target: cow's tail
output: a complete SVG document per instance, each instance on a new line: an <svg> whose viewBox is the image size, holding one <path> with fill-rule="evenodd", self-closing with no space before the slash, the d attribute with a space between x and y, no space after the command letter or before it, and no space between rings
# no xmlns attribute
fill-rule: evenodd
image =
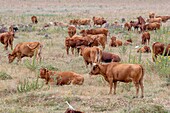
<svg viewBox="0 0 170 113"><path fill-rule="evenodd" d="M139 82L143 82L144 73L144 69L142 65L138 65L140 66L142 70L141 77L139 80Z"/></svg>

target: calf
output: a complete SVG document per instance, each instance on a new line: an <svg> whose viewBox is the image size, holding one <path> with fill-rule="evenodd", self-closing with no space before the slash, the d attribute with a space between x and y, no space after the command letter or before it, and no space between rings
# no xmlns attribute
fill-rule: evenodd
<svg viewBox="0 0 170 113"><path fill-rule="evenodd" d="M68 35L71 37L76 34L76 27L72 25L71 24L68 28Z"/></svg>
<svg viewBox="0 0 170 113"><path fill-rule="evenodd" d="M141 39L142 37L142 44L145 44L143 45L147 44L147 41L149 46L150 38L150 33L149 32L145 32L143 33Z"/></svg>
<svg viewBox="0 0 170 113"><path fill-rule="evenodd" d="M37 17L36 16L32 16L31 19L31 20L33 24L37 24L38 22Z"/></svg>
<svg viewBox="0 0 170 113"><path fill-rule="evenodd" d="M97 63L101 62L102 56L102 50L100 48L96 47L87 47L81 46L80 48L81 52L80 54L83 58L86 66L87 68L88 64L91 64L92 66L92 63Z"/></svg>
<svg viewBox="0 0 170 113"><path fill-rule="evenodd" d="M13 54L10 54L8 55L9 63L12 63L15 58L17 57L19 59L16 61L20 62L23 57L30 57L30 58L34 56L35 55L38 61L39 58L41 62L41 56L42 44L41 44L38 42L23 42L18 44L17 44L12 53Z"/></svg>
<svg viewBox="0 0 170 113"><path fill-rule="evenodd" d="M40 71L40 76L41 78L46 80L46 84L50 83L48 82L52 82L54 83L56 79L56 85L67 85L71 84L76 85L82 85L84 81L84 77L82 75L69 71L63 72L59 72L48 70L44 68L41 68Z"/></svg>
<svg viewBox="0 0 170 113"><path fill-rule="evenodd" d="M155 63L155 58L156 60L158 55L170 56L170 50L169 52L170 48L170 44L169 43L166 47L165 44L159 42L155 42L154 44L153 42L152 48L153 54L152 58Z"/></svg>
<svg viewBox="0 0 170 113"><path fill-rule="evenodd" d="M112 47L115 47L122 46L122 41L118 40L117 41L115 36L112 36L110 43L111 48Z"/></svg>
<svg viewBox="0 0 170 113"><path fill-rule="evenodd" d="M12 25L9 29L9 32L5 32L0 34L0 42L5 45L4 48L6 51L8 49L8 45L12 46L11 47L11 50L13 50L13 46L14 34L13 26Z"/></svg>
<svg viewBox="0 0 170 113"><path fill-rule="evenodd" d="M116 91L117 81L128 83L129 82L133 82L135 84L136 90L136 96L133 97L138 97L139 87L140 85L141 89L141 98L145 97L144 96L143 92L144 88L143 83L144 70L142 66L138 64L123 64L115 62L111 62L113 63L105 64L98 64L98 63L93 66L91 72L90 70L90 75L96 75L101 74L110 85L110 89L109 94L113 93L112 92L113 82L114 84L114 94L116 94Z"/></svg>
<svg viewBox="0 0 170 113"><path fill-rule="evenodd" d="M103 50L102 55L102 60L101 61L106 63L113 62L120 62L121 60L119 56L118 55L107 52L104 52Z"/></svg>
<svg viewBox="0 0 170 113"><path fill-rule="evenodd" d="M143 47L138 49L137 52L138 54L138 52L145 53L151 53L151 51L150 47L146 46Z"/></svg>

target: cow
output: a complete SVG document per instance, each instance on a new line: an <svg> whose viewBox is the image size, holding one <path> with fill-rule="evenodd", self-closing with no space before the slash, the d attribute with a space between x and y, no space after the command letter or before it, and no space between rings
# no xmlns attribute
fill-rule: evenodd
<svg viewBox="0 0 170 113"><path fill-rule="evenodd" d="M149 18L154 18L155 17L155 13L151 12L149 14Z"/></svg>
<svg viewBox="0 0 170 113"><path fill-rule="evenodd" d="M86 66L86 69L90 63L92 67L93 62L94 63L95 63L99 62L97 63L101 62L102 56L102 50L100 48L93 46L95 47L90 47L80 46L80 52L81 50L80 54L83 58Z"/></svg>
<svg viewBox="0 0 170 113"><path fill-rule="evenodd" d="M150 47L146 46L142 47L137 50L137 53L141 52L142 53L151 53L151 51Z"/></svg>
<svg viewBox="0 0 170 113"><path fill-rule="evenodd" d="M63 113L85 113L80 111L69 109L69 108Z"/></svg>
<svg viewBox="0 0 170 113"><path fill-rule="evenodd" d="M112 36L109 46L114 47L122 46L122 41L118 40L117 40L115 36Z"/></svg>
<svg viewBox="0 0 170 113"><path fill-rule="evenodd" d="M31 19L31 20L33 24L37 24L38 22L37 17L36 16L32 16Z"/></svg>
<svg viewBox="0 0 170 113"><path fill-rule="evenodd" d="M154 22L156 23L152 23L146 24L144 25L143 28L144 31L148 30L153 31L151 30L156 30L160 29L161 25L162 24L158 23Z"/></svg>
<svg viewBox="0 0 170 113"><path fill-rule="evenodd" d="M128 45L132 45L132 39L129 39L125 41L123 45L127 46Z"/></svg>
<svg viewBox="0 0 170 113"><path fill-rule="evenodd" d="M154 22L161 23L162 22L162 18L151 18L146 20L148 21L146 22L151 23L156 23Z"/></svg>
<svg viewBox="0 0 170 113"><path fill-rule="evenodd" d="M42 56L41 58L41 53L43 45L39 42L21 42L23 43L18 43L15 47L11 55L10 53L8 56L9 63L12 63L16 57L18 58L17 62L22 61L20 60L24 57L30 57L30 58L34 56L34 54L37 60L40 59L41 62Z"/></svg>
<svg viewBox="0 0 170 113"><path fill-rule="evenodd" d="M72 25L73 25L77 26L79 23L79 19L74 19L70 20L69 24Z"/></svg>
<svg viewBox="0 0 170 113"><path fill-rule="evenodd" d="M103 18L99 17L95 17L95 15L92 19L94 23L94 25L98 25L102 26L104 24L108 22L102 17Z"/></svg>
<svg viewBox="0 0 170 113"><path fill-rule="evenodd" d="M135 31L137 29L138 31L139 25L138 27L138 22L136 21L130 21L131 28L132 27L133 27Z"/></svg>
<svg viewBox="0 0 170 113"><path fill-rule="evenodd" d="M109 84L110 85L110 89L109 94L112 94L112 90L113 84L114 82L114 94L116 94L116 89L117 83L118 81L127 83L129 82L133 82L136 88L136 96L133 97L136 98L138 97L139 87L140 85L141 91L141 98L145 97L144 96L144 88L143 84L144 70L142 66L143 65L137 64L124 64L116 62L111 62L113 63L104 64L100 64L98 63L94 64L89 74L92 75L96 75L101 74Z"/></svg>
<svg viewBox="0 0 170 113"><path fill-rule="evenodd" d="M78 24L79 26L84 25L89 25L91 28L91 23L90 25L91 20L86 18L84 19L80 19L78 20Z"/></svg>
<svg viewBox="0 0 170 113"><path fill-rule="evenodd" d="M13 28L13 26L11 26L10 25L9 30L8 32L1 33L0 36L0 42L5 45L4 48L6 51L8 49L8 45L10 45L12 51L13 49L13 42L15 34Z"/></svg>
<svg viewBox="0 0 170 113"><path fill-rule="evenodd" d="M81 75L71 71L60 72L49 70L45 68L41 68L40 71L40 78L44 79L46 80L46 84L50 83L48 82L55 83L57 84L55 85L71 85L69 84L78 85L82 85L84 81L84 77Z"/></svg>
<svg viewBox="0 0 170 113"><path fill-rule="evenodd" d="M124 24L124 28L128 30L129 31L130 31L132 26L131 25L131 24L127 22Z"/></svg>
<svg viewBox="0 0 170 113"><path fill-rule="evenodd" d="M170 16L156 16L156 18L161 18L162 19L162 23L163 21L164 23L170 19Z"/></svg>
<svg viewBox="0 0 170 113"><path fill-rule="evenodd" d="M104 52L103 50L102 55L102 60L101 61L106 63L113 62L120 62L121 60L119 56L118 55L107 52Z"/></svg>
<svg viewBox="0 0 170 113"><path fill-rule="evenodd" d="M170 45L169 43L166 47L165 44L159 42L155 42L154 44L153 42L152 49L153 53L152 58L155 63L155 58L156 60L158 55L170 56Z"/></svg>
<svg viewBox="0 0 170 113"><path fill-rule="evenodd" d="M76 27L72 25L71 25L69 26L68 27L68 35L71 37L76 34Z"/></svg>
<svg viewBox="0 0 170 113"><path fill-rule="evenodd" d="M81 30L80 33L80 34L85 35L90 34L94 35L99 34L104 34L107 38L108 33L108 29L104 28L96 28L94 29Z"/></svg>
<svg viewBox="0 0 170 113"><path fill-rule="evenodd" d="M142 44L145 44L143 45L147 44L147 41L149 46L150 38L150 33L149 32L145 32L143 33L141 39L142 37Z"/></svg>

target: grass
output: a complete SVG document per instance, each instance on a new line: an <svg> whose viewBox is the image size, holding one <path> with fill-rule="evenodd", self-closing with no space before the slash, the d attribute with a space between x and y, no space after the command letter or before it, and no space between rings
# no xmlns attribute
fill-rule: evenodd
<svg viewBox="0 0 170 113"><path fill-rule="evenodd" d="M101 1L91 1L94 5L89 5L89 0L81 1L69 1L64 0L60 1L51 1L45 2L44 0L31 2L27 0L24 1L16 2L11 6L6 7L4 3L2 3L0 15L0 22L4 24L8 27L11 23L17 24L21 23L25 25L32 23L30 19L32 15L36 15L39 21L38 24L32 26L31 28L24 31L19 31L16 33L17 39L14 39L14 46L20 42L29 41L39 41L43 43L42 55L43 59L41 63L36 62L35 58L23 58L21 64L17 65L16 63L8 64L7 55L11 50L6 51L0 50L0 75L4 80L0 80L0 112L5 113L12 113L16 112L20 113L24 112L35 113L63 113L68 107L65 101L68 101L75 109L83 111L86 113L124 113L131 112L135 113L140 112L144 113L163 112L170 112L169 100L170 101L169 93L170 95L169 86L170 81L169 76L169 59L166 57L160 57L156 63L152 62L152 53L137 53L135 46L141 46L141 34L131 31L129 32L122 29L109 29L111 36L115 36L123 42L130 38L133 40L132 46L126 46L111 48L109 50L108 43L106 46L106 50L119 55L121 58L123 63L141 63L145 69L144 82L145 97L142 99L132 99L132 97L135 93L135 88L133 83L128 84L124 83L118 83L117 88L117 95L108 95L109 90L109 86L102 76L94 76L90 77L89 74L91 67L86 68L83 60L81 56L66 55L64 44L65 37L68 36L67 32L67 28L61 28L56 26L52 26L44 30L40 30L45 23L54 22L61 22L68 23L70 19L79 18L91 18L94 16L98 16L105 17L108 21L112 23L116 20L119 21L122 17L126 19L126 21L135 20L138 15L148 19L148 12L153 11L152 7L157 7L153 10L160 15L169 15L168 11L169 7L169 1L137 1L130 0L126 1L111 0ZM44 67L51 70L60 71L73 71L83 75L85 79L84 84L80 86L69 85L67 86L43 85L44 81L43 79L38 79L37 76L41 67ZM168 22L163 24L163 26L159 31L155 32L150 31L151 37L151 42L148 46L151 47L152 43L158 41L165 43L170 43L169 37L170 29L170 23ZM27 4L36 3L36 6L32 5L27 8ZM9 12L8 9L14 9L13 12ZM51 38L45 38L46 33ZM17 9L17 13L12 13L16 10ZM87 27L82 27L79 29L83 29ZM17 8L18 5L22 10ZM163 5L165 8L159 7ZM110 41L110 37L108 37L108 41ZM1 43L0 47L3 48ZM5 1L9 3L9 0ZM80 30L76 31L79 33Z"/></svg>

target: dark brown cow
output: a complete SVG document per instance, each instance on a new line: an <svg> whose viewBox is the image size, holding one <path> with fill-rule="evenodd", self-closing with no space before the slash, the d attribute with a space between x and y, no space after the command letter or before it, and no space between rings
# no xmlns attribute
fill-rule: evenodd
<svg viewBox="0 0 170 113"><path fill-rule="evenodd" d="M168 56L166 55L170 56L170 45L169 43L166 47L165 44L159 42L155 42L154 44L153 42L152 48L153 54L152 58L155 63L155 58L156 60L158 55L161 55ZM165 48L165 52L164 50Z"/></svg>
<svg viewBox="0 0 170 113"><path fill-rule="evenodd" d="M18 44L17 44L15 48L12 53L13 54L10 54L8 55L9 63L12 63L15 58L17 57L19 59L16 61L20 62L23 57L30 57L30 58L34 56L35 55L38 61L39 58L41 62L41 56L42 44L38 42L23 42Z"/></svg>
<svg viewBox="0 0 170 113"><path fill-rule="evenodd" d="M147 44L147 41L149 46L150 38L150 33L149 32L145 32L143 33L141 39L142 37L142 44L145 44L143 45Z"/></svg>
<svg viewBox="0 0 170 113"><path fill-rule="evenodd" d="M137 22L133 21L130 21L130 24L132 28L133 26L134 30L138 30L139 26L138 27L138 22L136 21Z"/></svg>
<svg viewBox="0 0 170 113"><path fill-rule="evenodd" d="M143 80L144 74L144 70L142 66L143 65L135 64L123 64L115 62L111 62L113 63L103 64L98 64L98 63L93 66L91 72L90 70L90 75L96 75L101 74L110 85L110 89L109 94L113 93L112 92L113 82L114 84L114 94L116 94L116 91L117 81L128 83L129 82L133 82L135 84L136 90L136 96L134 97L138 97L139 87L141 88L141 98L145 97L144 96L143 91L144 91Z"/></svg>
<svg viewBox="0 0 170 113"><path fill-rule="evenodd" d="M84 77L82 75L69 71L63 72L59 72L53 71L43 68L41 68L40 71L40 76L41 78L46 80L46 84L48 84L50 82L54 83L55 81L56 85L67 85L71 84L76 85L82 85L84 81Z"/></svg>
<svg viewBox="0 0 170 113"><path fill-rule="evenodd" d="M137 54L138 52L145 53L151 53L151 51L150 47L146 46L140 48L137 50Z"/></svg>
<svg viewBox="0 0 170 113"><path fill-rule="evenodd" d="M117 40L115 36L112 36L109 46L114 47L122 46L122 41L118 40Z"/></svg>
<svg viewBox="0 0 170 113"><path fill-rule="evenodd" d="M107 52L104 52L103 50L102 55L102 62L108 63L111 62L120 62L121 60L119 56L118 55Z"/></svg>
<svg viewBox="0 0 170 113"><path fill-rule="evenodd" d="M69 108L63 113L85 113L80 111L69 109Z"/></svg>
<svg viewBox="0 0 170 113"><path fill-rule="evenodd" d="M36 16L32 16L31 19L31 20L33 24L37 24L38 22L37 17Z"/></svg>
<svg viewBox="0 0 170 113"><path fill-rule="evenodd" d="M83 58L86 66L87 68L88 64L91 64L91 67L93 63L97 63L101 62L102 54L102 50L100 48L96 47L87 47L82 46L80 47L81 53L80 54Z"/></svg>
<svg viewBox="0 0 170 113"><path fill-rule="evenodd" d="M68 35L71 37L76 34L76 27L72 25L71 24L68 28Z"/></svg>
<svg viewBox="0 0 170 113"><path fill-rule="evenodd" d="M165 22L169 20L170 18L170 16L156 16L156 18L161 18L163 23L164 22Z"/></svg>
<svg viewBox="0 0 170 113"><path fill-rule="evenodd" d="M1 33L0 36L0 42L5 45L4 48L6 51L8 49L8 45L12 46L11 47L11 50L13 50L13 42L15 33L14 35L14 32L13 27L12 25L9 29L9 32Z"/></svg>

